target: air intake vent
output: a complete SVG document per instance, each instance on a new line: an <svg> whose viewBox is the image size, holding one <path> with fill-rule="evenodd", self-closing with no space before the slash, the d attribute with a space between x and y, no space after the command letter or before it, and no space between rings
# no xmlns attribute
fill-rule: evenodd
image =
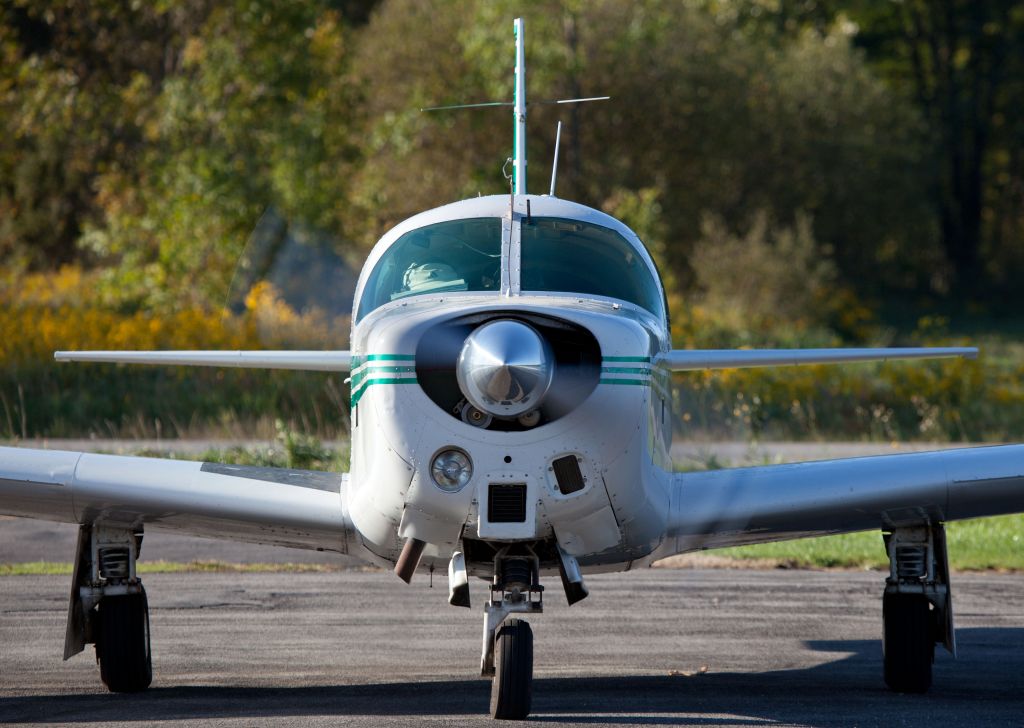
<svg viewBox="0 0 1024 728"><path fill-rule="evenodd" d="M523 523L526 519L526 485L521 483L516 484L492 483L489 485L488 504L488 521L492 523Z"/></svg>
<svg viewBox="0 0 1024 728"><path fill-rule="evenodd" d="M552 465L559 489L562 494L570 494L582 490L585 486L584 479L576 456L572 455L567 455L553 461Z"/></svg>

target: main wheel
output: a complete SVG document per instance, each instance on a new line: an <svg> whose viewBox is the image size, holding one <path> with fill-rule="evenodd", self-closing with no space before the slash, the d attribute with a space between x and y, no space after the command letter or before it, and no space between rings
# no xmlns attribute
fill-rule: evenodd
<svg viewBox="0 0 1024 728"><path fill-rule="evenodd" d="M496 634L495 651L495 675L493 679L490 708L493 719L521 720L526 719L531 709L533 653L533 639L532 630L528 622L517 619L509 619L500 626Z"/></svg>
<svg viewBox="0 0 1024 728"><path fill-rule="evenodd" d="M904 693L924 693L930 688L932 681L932 666L934 658L934 620L927 597L922 594L885 593L883 597L883 612L884 632L883 645L885 682L891 690Z"/></svg>
<svg viewBox="0 0 1024 728"><path fill-rule="evenodd" d="M104 597L98 605L98 633L96 641L96 651L103 683L113 692L136 692L144 690L151 684L152 676L148 607L145 592L135 594Z"/></svg>

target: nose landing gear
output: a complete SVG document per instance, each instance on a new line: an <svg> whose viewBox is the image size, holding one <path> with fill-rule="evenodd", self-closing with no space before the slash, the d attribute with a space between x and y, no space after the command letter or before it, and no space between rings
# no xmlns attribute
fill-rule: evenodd
<svg viewBox="0 0 1024 728"><path fill-rule="evenodd" d="M531 710L533 661L533 635L529 623L519 618L508 618L510 614L527 613L540 614L543 610L543 588L539 583L539 563L535 554L509 556L507 546L495 556L495 574L485 612L481 666L481 675L493 677L490 710L492 717L497 719L524 720Z"/></svg>

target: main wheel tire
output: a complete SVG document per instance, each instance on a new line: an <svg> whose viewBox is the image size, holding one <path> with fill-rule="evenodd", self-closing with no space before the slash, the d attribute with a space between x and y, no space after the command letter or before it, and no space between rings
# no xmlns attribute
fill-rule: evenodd
<svg viewBox="0 0 1024 728"><path fill-rule="evenodd" d="M922 594L885 593L883 597L883 611L884 633L883 645L885 682L891 690L903 693L925 693L932 685L932 666L934 658L934 620L927 597Z"/></svg>
<svg viewBox="0 0 1024 728"><path fill-rule="evenodd" d="M496 719L523 720L528 717L531 707L532 693L533 637L532 630L528 622L518 619L509 619L500 626L497 632L495 646L495 675L492 682L491 703L490 708L492 717Z"/></svg>
<svg viewBox="0 0 1024 728"><path fill-rule="evenodd" d="M96 651L103 683L113 692L138 692L148 688L152 680L152 666L149 627L148 604L145 593L103 597L98 606L98 633L96 643Z"/></svg>

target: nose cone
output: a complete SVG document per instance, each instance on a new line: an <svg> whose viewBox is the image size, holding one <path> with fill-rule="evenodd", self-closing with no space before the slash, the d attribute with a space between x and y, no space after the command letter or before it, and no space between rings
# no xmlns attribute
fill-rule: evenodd
<svg viewBox="0 0 1024 728"><path fill-rule="evenodd" d="M515 320L503 319L488 323L474 330L466 339L458 359L457 376L460 389L472 405L481 411L500 418L513 418L537 408L548 391L553 377L554 361L550 349L541 335L529 325Z"/></svg>

